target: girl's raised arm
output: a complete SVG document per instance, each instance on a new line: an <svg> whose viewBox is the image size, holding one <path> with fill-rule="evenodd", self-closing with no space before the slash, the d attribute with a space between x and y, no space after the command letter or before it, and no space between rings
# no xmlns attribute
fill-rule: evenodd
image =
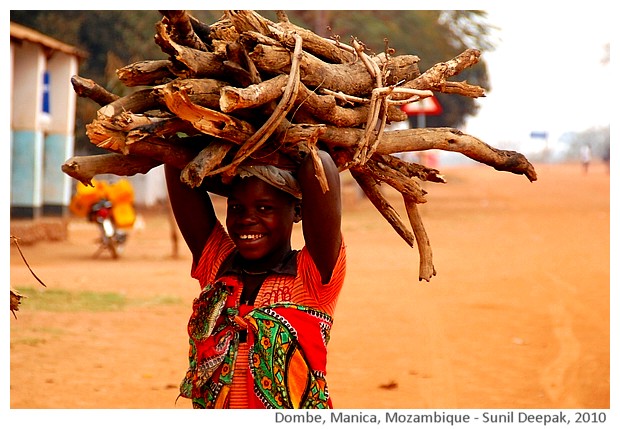
<svg viewBox="0 0 620 429"><path fill-rule="evenodd" d="M298 178L302 193L302 226L305 244L320 273L324 284L329 281L337 261L342 241L341 228L341 193L339 171L332 158L327 152L319 151L319 157L322 162L329 189L327 192L323 192L316 174L315 166L310 155L304 160L298 172Z"/></svg>
<svg viewBox="0 0 620 429"><path fill-rule="evenodd" d="M215 225L217 219L210 196L204 187L192 188L182 182L180 178L181 170L170 165L166 164L164 168L169 198L176 221L181 233L193 256L194 263L198 263L207 240Z"/></svg>

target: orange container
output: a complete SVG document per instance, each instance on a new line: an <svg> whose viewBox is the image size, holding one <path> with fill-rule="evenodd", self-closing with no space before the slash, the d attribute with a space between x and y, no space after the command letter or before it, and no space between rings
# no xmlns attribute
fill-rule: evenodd
<svg viewBox="0 0 620 429"><path fill-rule="evenodd" d="M108 198L112 203L114 205L124 203L129 203L133 204L134 200L134 193L133 188L131 184L128 180L124 178L108 186L107 191Z"/></svg>
<svg viewBox="0 0 620 429"><path fill-rule="evenodd" d="M74 214L82 217L87 215L93 204L106 197L107 191L107 184L102 181L97 181L93 178L92 182L93 186L89 186L85 185L80 182L77 183L76 192L71 201L69 207L70 211Z"/></svg>
<svg viewBox="0 0 620 429"><path fill-rule="evenodd" d="M118 228L131 228L136 220L136 213L134 207L132 203L119 203L117 204L113 204L112 209L112 214L115 223Z"/></svg>

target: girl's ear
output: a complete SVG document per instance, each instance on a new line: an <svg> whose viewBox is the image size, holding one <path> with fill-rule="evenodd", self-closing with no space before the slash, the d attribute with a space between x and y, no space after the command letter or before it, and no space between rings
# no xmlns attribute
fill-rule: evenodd
<svg viewBox="0 0 620 429"><path fill-rule="evenodd" d="M299 202L295 202L294 207L294 223L296 223L300 222L302 218L302 214L301 201L297 201Z"/></svg>

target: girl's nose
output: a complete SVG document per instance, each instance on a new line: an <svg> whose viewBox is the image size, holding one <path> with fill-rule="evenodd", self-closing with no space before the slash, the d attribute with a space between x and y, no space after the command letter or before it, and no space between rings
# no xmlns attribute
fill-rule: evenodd
<svg viewBox="0 0 620 429"><path fill-rule="evenodd" d="M239 218L239 222L247 224L255 223L257 220L256 211L251 209L245 209Z"/></svg>

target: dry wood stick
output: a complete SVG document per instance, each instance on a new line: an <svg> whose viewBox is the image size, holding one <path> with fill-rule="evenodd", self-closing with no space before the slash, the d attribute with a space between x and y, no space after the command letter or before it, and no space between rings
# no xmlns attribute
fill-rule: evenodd
<svg viewBox="0 0 620 429"><path fill-rule="evenodd" d="M220 97L221 89L230 84L221 80L206 78L196 79L189 78L185 79L177 79L164 85L153 87L153 93L163 101L165 91L172 92L182 91L187 94L188 98L191 102L200 106L215 110L220 107Z"/></svg>
<svg viewBox="0 0 620 429"><path fill-rule="evenodd" d="M204 51L208 50L207 46L195 33L188 13L183 10L161 10L160 13L169 21L170 25L173 29L174 39L177 43L196 49Z"/></svg>
<svg viewBox="0 0 620 429"><path fill-rule="evenodd" d="M301 54L302 44L302 39L298 36L294 36L297 42L293 54L292 67L284 94L270 118L264 124L252 137L247 140L239 150L231 163L226 166L214 171L212 174L217 174L226 172L227 175L234 174L235 168L261 146L271 135L277 128L293 106L293 102L297 94L300 82L299 77L299 58Z"/></svg>
<svg viewBox="0 0 620 429"><path fill-rule="evenodd" d="M151 109L154 109L162 107L161 99L155 94L151 88L140 90L126 96L118 98L114 101L105 105L99 109L98 114L107 118L111 118L124 112L129 111L135 113L141 113Z"/></svg>
<svg viewBox="0 0 620 429"><path fill-rule="evenodd" d="M101 106L104 106L117 100L120 96L111 93L90 79L83 78L74 74L71 78L72 85L77 95L81 97L89 98Z"/></svg>
<svg viewBox="0 0 620 429"><path fill-rule="evenodd" d="M516 174L523 174L531 181L535 181L537 177L535 170L526 157L515 151L500 150L492 147L478 139L453 128L417 128L405 130L386 131L376 149L377 154L390 154L394 153L435 149L458 152L476 161L490 166L499 171L507 171ZM344 129L326 125L324 132L321 137L321 141L326 144L332 149L344 149L353 150L363 134L364 130L349 128Z"/></svg>
<svg viewBox="0 0 620 429"><path fill-rule="evenodd" d="M214 140L205 147L193 160L189 162L181 172L181 180L191 187L197 187L201 185L204 178L212 172L218 166L228 153L234 146L231 142L221 141Z"/></svg>
<svg viewBox="0 0 620 429"><path fill-rule="evenodd" d="M369 115L370 119L366 124L364 139L359 143L353 158L354 163L365 164L375 151L377 146L380 141L384 131L387 115L387 98L390 92L388 88L376 88L372 93L370 109Z"/></svg>
<svg viewBox="0 0 620 429"><path fill-rule="evenodd" d="M416 177L424 181L429 181L437 183L446 183L445 179L437 169L432 168L419 164L405 161L393 155L386 155L374 154L372 159L381 163L389 165L391 169L399 172L407 177Z"/></svg>
<svg viewBox="0 0 620 429"><path fill-rule="evenodd" d="M112 174L120 176L132 176L138 173L144 174L162 163L150 157L131 155L125 155L118 153L107 153L103 154L80 156L76 156L69 159L61 166L63 172L86 185L92 186L92 179L99 174Z"/></svg>
<svg viewBox="0 0 620 429"><path fill-rule="evenodd" d="M254 127L250 124L234 117L215 110L202 107L191 102L185 90L181 89L177 91L173 91L169 86L162 88L164 100L169 110L184 120L188 121L199 131L205 134L224 139L238 144L242 144L254 134Z"/></svg>
<svg viewBox="0 0 620 429"><path fill-rule="evenodd" d="M273 30L273 34L276 39L281 40L285 35L298 34L303 40L304 50L328 62L335 63L351 63L355 61L356 57L353 48L347 45L341 44L337 44L332 40L321 37L312 31L298 26L291 23L283 12L277 14L279 19L275 26L281 33Z"/></svg>
<svg viewBox="0 0 620 429"><path fill-rule="evenodd" d="M110 118L100 117L86 125L86 133L91 143L100 148L119 153L123 153L126 139L126 133L115 129L111 123Z"/></svg>
<svg viewBox="0 0 620 429"><path fill-rule="evenodd" d="M393 93L399 91L393 86L388 87L381 87L375 88L372 92L367 122L366 123L364 137L357 145L351 164L356 165L365 164L373 155L383 135L388 117L390 98ZM404 92L411 93L416 100L433 95L431 91L422 91L409 89L405 89ZM377 82L382 82L382 78L378 77ZM380 73L377 69L375 72Z"/></svg>
<svg viewBox="0 0 620 429"><path fill-rule="evenodd" d="M415 236L406 227L402 221L398 213L383 196L380 191L378 183L370 175L366 174L359 167L355 167L350 169L351 174L374 206L408 245L412 247L415 243Z"/></svg>
<svg viewBox="0 0 620 429"><path fill-rule="evenodd" d="M404 88L427 89L433 90L442 93L447 84L453 93L458 86L446 83L448 79L456 75L466 68L473 66L479 61L481 54L479 50L471 49L466 50L449 61L436 64L415 79L406 82L403 86ZM468 92L472 94L476 93L473 88L484 93L482 89L478 87L469 86Z"/></svg>
<svg viewBox="0 0 620 429"><path fill-rule="evenodd" d="M403 196L406 209L412 229L418 244L418 249L420 258L419 271L419 281L423 280L430 281L431 277L437 275L432 260L432 249L415 201L406 195Z"/></svg>
<svg viewBox="0 0 620 429"><path fill-rule="evenodd" d="M253 108L265 104L278 98L284 93L289 77L286 75L279 75L275 77L260 83L241 88L226 86L221 89L219 103L221 111L225 113L231 112L238 109L249 108Z"/></svg>
<svg viewBox="0 0 620 429"><path fill-rule="evenodd" d="M370 159L364 166L364 171L371 175L379 182L384 182L417 203L424 203L427 201L425 197L426 192L421 187L415 180L402 174L399 170L394 169L388 164L383 163L374 159Z"/></svg>
<svg viewBox="0 0 620 429"><path fill-rule="evenodd" d="M271 29L269 28L273 26L273 22L263 17L257 13L251 10L228 10L223 13L231 22L236 29L241 34L247 32L256 32L265 35L271 35Z"/></svg>
<svg viewBox="0 0 620 429"><path fill-rule="evenodd" d="M152 120L145 124L127 130L127 134L125 138L125 145L129 145L136 141L143 140L150 137L157 137L166 138L177 135L179 133L191 136L199 134L199 132L189 123L175 116L171 117L165 118L151 118Z"/></svg>
<svg viewBox="0 0 620 429"><path fill-rule="evenodd" d="M177 77L173 72L173 63L169 60L148 60L146 61L140 61L124 66L116 71L118 79L127 87L144 86L149 86L163 84Z"/></svg>
<svg viewBox="0 0 620 429"><path fill-rule="evenodd" d="M301 75L301 81L310 88L320 87L342 92L354 96L366 95L370 94L375 86L375 79L370 76L366 67L361 61L351 64L334 64L325 62L307 52L302 52L300 64ZM269 74L289 73L291 62L289 51L282 47L258 43L249 54L259 70ZM402 80L409 81L419 76L418 57L402 55L391 58L391 73L385 84L392 85ZM372 61L380 61L374 57Z"/></svg>
<svg viewBox="0 0 620 429"><path fill-rule="evenodd" d="M156 43L161 47L162 51L170 55L172 63L175 68L174 74L180 77L193 78L200 77L222 78L226 76L226 70L220 58L215 54L211 52L207 52L189 47L176 43L168 32L168 27L161 21L156 25L157 33L155 39Z"/></svg>

